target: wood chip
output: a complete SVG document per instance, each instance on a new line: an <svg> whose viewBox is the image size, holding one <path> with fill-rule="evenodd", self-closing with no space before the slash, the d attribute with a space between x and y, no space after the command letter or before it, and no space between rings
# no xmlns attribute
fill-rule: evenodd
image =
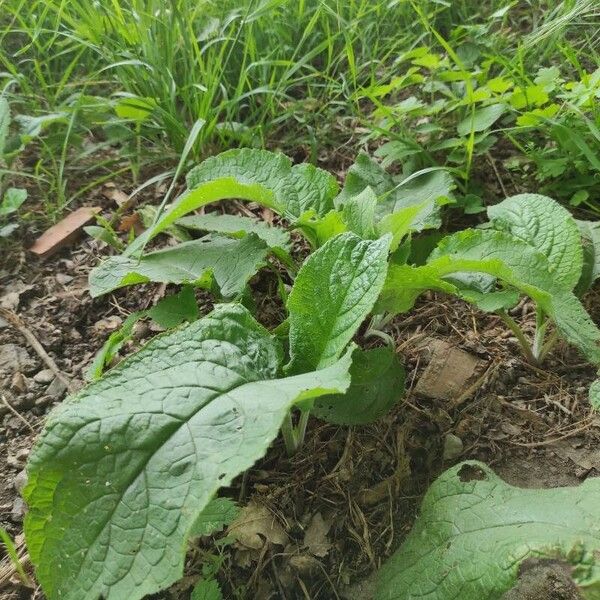
<svg viewBox="0 0 600 600"><path fill-rule="evenodd" d="M70 214L58 223L50 228L40 236L30 249L31 252L42 258L50 256L66 246L74 242L79 236L83 227L89 223L94 219L95 215L101 212L101 207L81 207Z"/></svg>

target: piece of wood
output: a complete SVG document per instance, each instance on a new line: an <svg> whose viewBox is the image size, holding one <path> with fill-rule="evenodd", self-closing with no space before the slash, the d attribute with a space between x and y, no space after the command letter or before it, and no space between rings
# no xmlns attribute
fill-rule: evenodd
<svg viewBox="0 0 600 600"><path fill-rule="evenodd" d="M70 214L55 225L51 227L40 236L29 250L41 258L46 258L50 256L66 246L74 242L79 236L83 227L88 224L94 219L95 215L101 212L101 207L81 207Z"/></svg>

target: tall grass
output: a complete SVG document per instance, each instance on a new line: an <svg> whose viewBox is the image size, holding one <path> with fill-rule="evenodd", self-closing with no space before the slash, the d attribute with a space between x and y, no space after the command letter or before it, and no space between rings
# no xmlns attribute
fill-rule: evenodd
<svg viewBox="0 0 600 600"><path fill-rule="evenodd" d="M198 155L214 144L221 147L241 139L245 143L262 143L272 129L294 120L299 112L322 113L342 102L348 115L353 109L351 98L356 88L375 81L405 43L410 21L402 4L369 0L175 0L168 2L161 0L4 0L4 25L0 38L2 68L14 78L20 92L46 110L54 110L76 92L108 96L115 101L120 96L135 96L154 103L151 116L144 122L141 134L177 153L181 152L193 123L200 118L205 122L193 154Z"/></svg>

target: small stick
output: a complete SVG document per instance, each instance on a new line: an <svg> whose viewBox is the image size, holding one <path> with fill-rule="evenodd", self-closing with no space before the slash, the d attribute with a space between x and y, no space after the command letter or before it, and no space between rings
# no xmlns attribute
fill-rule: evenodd
<svg viewBox="0 0 600 600"><path fill-rule="evenodd" d="M35 433L35 430L31 424L10 404L4 395L2 395L2 400L3 404L7 407L10 412L20 420L29 428L32 433Z"/></svg>
<svg viewBox="0 0 600 600"><path fill-rule="evenodd" d="M60 370L52 358L48 354L32 332L26 326L20 318L13 312L5 308L0 307L0 316L4 319L18 331L19 331L42 360L54 374L66 387L70 393L73 393L75 390L71 382Z"/></svg>

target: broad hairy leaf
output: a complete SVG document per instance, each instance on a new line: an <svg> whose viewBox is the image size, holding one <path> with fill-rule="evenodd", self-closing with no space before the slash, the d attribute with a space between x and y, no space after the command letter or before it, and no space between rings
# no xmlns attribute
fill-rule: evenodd
<svg viewBox="0 0 600 600"><path fill-rule="evenodd" d="M443 239L430 257L427 264L421 267L390 265L386 281L376 307L376 311L403 312L410 308L418 296L426 289L434 289L462 296L461 285L452 282L452 278L467 273L482 273L491 275L532 298L553 321L564 338L575 346L593 363L600 364L600 332L572 291L556 282L550 270L548 259L529 244L503 231L485 230L466 230ZM465 299L470 300L468 294Z"/></svg>
<svg viewBox="0 0 600 600"><path fill-rule="evenodd" d="M230 298L241 294L247 281L264 265L268 250L266 244L254 234L250 234L240 239L234 239L217 236L209 236L164 249L148 253L139 258L124 255L112 257L91 271L89 281L91 295L95 297L125 286L147 282L156 282L180 284L186 283L210 289L213 279L224 298Z"/></svg>
<svg viewBox="0 0 600 600"><path fill-rule="evenodd" d="M390 236L373 241L362 240L353 233L344 233L330 240L308 258L298 273L287 303L289 314L290 362L288 366L289 372L296 373L324 367L335 361L351 340L357 329L372 309L383 285L387 269L387 258L390 241Z"/></svg>
<svg viewBox="0 0 600 600"><path fill-rule="evenodd" d="M377 203L377 197L371 187L366 187L363 191L356 195L349 198L343 206L343 218L349 230L355 233L360 237L364 239L372 239L377 237L375 229L375 210Z"/></svg>
<svg viewBox="0 0 600 600"><path fill-rule="evenodd" d="M234 198L257 202L294 221L307 211L312 211L321 217L333 208L333 200L338 188L336 181L331 175L310 165L292 165L290 160L282 154L253 149L234 149L207 159L188 173L187 180L188 188L158 220L154 225L136 239L126 250L126 254L138 254L147 242L190 212L217 201Z"/></svg>
<svg viewBox="0 0 600 600"><path fill-rule="evenodd" d="M209 214L188 216L178 220L176 224L191 230L211 232L230 235L234 237L241 237L249 233L254 233L260 238L271 248L279 248L287 250L290 245L290 235L285 229L278 227L273 227L261 220L243 216L236 215L207 213Z"/></svg>
<svg viewBox="0 0 600 600"><path fill-rule="evenodd" d="M516 584L520 566L528 559L562 560L571 565L570 574L583 598L597 599L600 591L600 478L589 478L579 486L547 489L521 489L507 484L482 463L471 461L454 466L444 473L432 484L423 500L420 515L406 541L384 566L379 575L377 600L400 600L418 598L424 600L487 600L498 599Z"/></svg>
<svg viewBox="0 0 600 600"><path fill-rule="evenodd" d="M395 351L389 347L379 347L366 350L358 349L354 352L352 365L350 369L351 379L351 384L346 393L321 397L315 401L311 412L319 418L331 423L346 425L366 424L374 421L387 413L392 407L404 394L405 370Z"/></svg>
<svg viewBox="0 0 600 600"><path fill-rule="evenodd" d="M226 486L265 453L293 404L326 394L345 392L349 384L350 352L326 369L278 379L282 351L277 341L240 305L220 305L210 315L177 330L157 337L136 353L54 410L31 454L27 468L29 482L23 493L29 508L24 524L29 554L48 600L137 600L167 587L183 575L185 547L194 524L220 487Z"/></svg>
<svg viewBox="0 0 600 600"><path fill-rule="evenodd" d="M441 226L440 207L448 202L453 186L452 178L445 170L436 167L417 172L399 181L390 175L375 161L366 154L360 154L348 171L343 189L335 199L336 207L341 208L353 197L361 193L369 186L378 198L375 214L375 221L377 222L394 213L408 207L418 205L422 207L411 223L411 230L416 231Z"/></svg>
<svg viewBox="0 0 600 600"><path fill-rule="evenodd" d="M572 290L579 280L582 270L583 256L580 233L576 222L569 211L551 198L538 194L518 194L488 208L488 214L493 227L507 231L528 243L548 258L551 273L557 282Z"/></svg>

